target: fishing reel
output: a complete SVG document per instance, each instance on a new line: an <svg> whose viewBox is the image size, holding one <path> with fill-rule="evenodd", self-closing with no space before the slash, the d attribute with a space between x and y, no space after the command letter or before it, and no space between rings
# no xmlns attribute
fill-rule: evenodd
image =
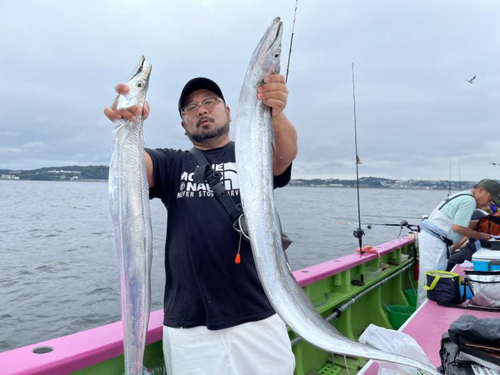
<svg viewBox="0 0 500 375"><path fill-rule="evenodd" d="M409 224L408 221L404 220L400 220L402 221L398 224L382 224L380 225L391 226L400 227L401 229L406 228L411 231L415 231L420 232L420 227L417 223L417 225L413 224Z"/></svg>
<svg viewBox="0 0 500 375"><path fill-rule="evenodd" d="M366 232L360 227L359 227L353 230L353 236L356 238L360 239L364 236ZM370 225L369 227L368 225L368 229L371 229Z"/></svg>
<svg viewBox="0 0 500 375"><path fill-rule="evenodd" d="M409 224L406 220L402 220L400 224L402 228L404 227L411 231L412 232L420 232L420 225L416 224Z"/></svg>

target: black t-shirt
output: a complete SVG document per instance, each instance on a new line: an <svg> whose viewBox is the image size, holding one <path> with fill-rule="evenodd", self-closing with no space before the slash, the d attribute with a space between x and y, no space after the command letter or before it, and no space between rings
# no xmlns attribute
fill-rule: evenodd
<svg viewBox="0 0 500 375"><path fill-rule="evenodd" d="M194 183L193 176L197 165L194 156L187 151L168 149L146 149L153 162L154 180L154 187L150 189L150 198L160 198L168 210L165 255L166 282L164 300L164 325L171 327L184 327L205 326L213 330L226 328L247 322L265 319L275 313L264 292L257 274L250 244L242 239L240 252L241 264L234 264L241 236L234 231L230 216L206 183ZM225 189L234 199L236 203L240 203L239 189L235 162L234 141L221 148L204 151L205 156L214 169L222 173ZM291 178L291 166L281 175L274 178L275 187L285 186Z"/></svg>

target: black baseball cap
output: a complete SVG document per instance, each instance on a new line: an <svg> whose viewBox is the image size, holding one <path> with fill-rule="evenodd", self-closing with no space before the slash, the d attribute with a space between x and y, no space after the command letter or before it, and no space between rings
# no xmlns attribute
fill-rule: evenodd
<svg viewBox="0 0 500 375"><path fill-rule="evenodd" d="M221 90L219 86L213 81L207 78L202 77L194 78L187 82L182 91L179 99L178 106L179 113L181 114L181 110L184 106L184 104L188 96L195 91L203 89L209 90L213 92L218 95L221 99L225 101Z"/></svg>
<svg viewBox="0 0 500 375"><path fill-rule="evenodd" d="M477 187L481 187L486 190L490 194L495 205L500 206L500 185L497 181L489 179L483 179L475 186Z"/></svg>

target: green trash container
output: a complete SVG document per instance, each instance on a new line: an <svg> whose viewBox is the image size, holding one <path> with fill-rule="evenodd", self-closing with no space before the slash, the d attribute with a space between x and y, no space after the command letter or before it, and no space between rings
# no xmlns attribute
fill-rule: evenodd
<svg viewBox="0 0 500 375"><path fill-rule="evenodd" d="M388 318L390 322L394 329L399 329L406 321L416 310L416 308L412 306L396 305L388 305L387 308Z"/></svg>
<svg viewBox="0 0 500 375"><path fill-rule="evenodd" d="M415 307L416 307L417 299L417 290L415 289L406 289L405 292L404 292L410 306Z"/></svg>

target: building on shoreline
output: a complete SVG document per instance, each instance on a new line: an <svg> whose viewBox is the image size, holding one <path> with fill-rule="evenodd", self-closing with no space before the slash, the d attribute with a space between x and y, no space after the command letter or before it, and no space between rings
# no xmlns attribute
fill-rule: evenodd
<svg viewBox="0 0 500 375"><path fill-rule="evenodd" d="M0 179L5 180L20 180L20 177L14 175L8 174L2 174L1 176L0 174Z"/></svg>

